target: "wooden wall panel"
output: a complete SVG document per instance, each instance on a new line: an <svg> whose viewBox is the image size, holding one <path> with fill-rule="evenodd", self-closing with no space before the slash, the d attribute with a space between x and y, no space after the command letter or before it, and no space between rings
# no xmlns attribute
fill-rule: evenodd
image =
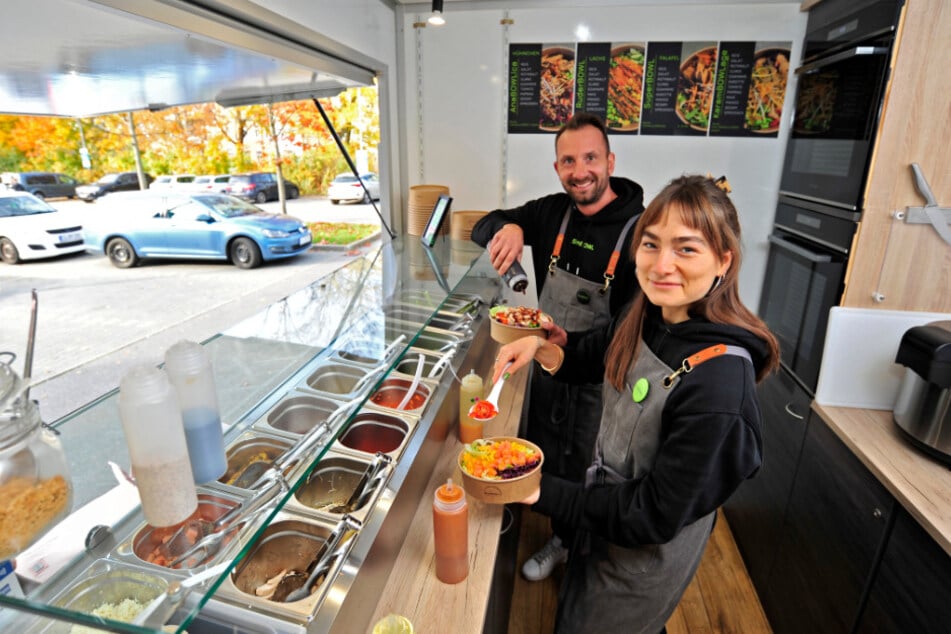
<svg viewBox="0 0 951 634"><path fill-rule="evenodd" d="M892 213L908 206L923 206L924 201L916 190L910 164L916 161L921 167L940 206L951 206L951 94L948 90L947 69L951 67L951 50L946 35L951 32L951 4L943 0L906 0L905 13L877 145L873 159L862 220L850 269L850 275L843 302L844 306L903 310L951 312L951 246L944 243L930 225L910 225L893 219ZM878 291L885 297L878 303L872 297Z"/></svg>

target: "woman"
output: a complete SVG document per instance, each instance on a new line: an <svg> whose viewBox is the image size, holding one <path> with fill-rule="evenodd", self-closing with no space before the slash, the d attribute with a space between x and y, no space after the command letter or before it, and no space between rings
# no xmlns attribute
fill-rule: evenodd
<svg viewBox="0 0 951 634"><path fill-rule="evenodd" d="M672 181L650 204L637 224L631 247L642 292L623 316L609 327L570 338L561 327L551 327L549 340L531 336L503 346L496 363L496 380L506 362L513 361L512 372L536 359L544 370L567 382L588 381L593 373L603 373L605 381L601 428L585 485L543 474L540 487L522 503L579 529L560 596L556 631L566 633L608 631L661 632L698 566L718 509L743 480L756 473L762 458L761 422L754 384L778 366L778 344L763 322L745 307L739 299L740 229L735 206L710 178L685 175Z"/></svg>

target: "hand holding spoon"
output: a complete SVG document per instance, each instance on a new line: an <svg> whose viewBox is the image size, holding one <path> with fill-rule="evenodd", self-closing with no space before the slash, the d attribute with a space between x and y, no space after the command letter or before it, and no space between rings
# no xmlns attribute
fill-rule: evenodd
<svg viewBox="0 0 951 634"><path fill-rule="evenodd" d="M498 415L498 401L501 389L505 381L509 376L508 369L513 363L509 362L503 368L501 376L495 384L486 399L476 401L469 410L469 415L471 418L485 422L492 420Z"/></svg>

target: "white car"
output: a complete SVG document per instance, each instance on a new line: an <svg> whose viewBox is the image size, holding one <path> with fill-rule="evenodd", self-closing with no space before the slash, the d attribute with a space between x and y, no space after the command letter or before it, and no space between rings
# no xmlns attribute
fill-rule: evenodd
<svg viewBox="0 0 951 634"><path fill-rule="evenodd" d="M30 194L23 192L0 192L0 259L9 264L16 264L22 261L53 257L85 250L82 227L77 218L68 212L59 211L43 201Z"/></svg>
<svg viewBox="0 0 951 634"><path fill-rule="evenodd" d="M165 175L157 176L153 182L149 185L149 189L155 190L158 189L172 189L183 190L191 188L192 184L196 177L190 174L177 174L173 175Z"/></svg>
<svg viewBox="0 0 951 634"><path fill-rule="evenodd" d="M380 183L376 173L363 173L360 178L366 186L366 191L353 173L343 173L335 177L328 190L328 197L333 205L345 201L349 201L369 203L370 199L379 200L380 196Z"/></svg>
<svg viewBox="0 0 951 634"><path fill-rule="evenodd" d="M204 193L229 193L229 185L230 175L225 174L223 175L203 175L197 176L191 184L190 190L195 192Z"/></svg>

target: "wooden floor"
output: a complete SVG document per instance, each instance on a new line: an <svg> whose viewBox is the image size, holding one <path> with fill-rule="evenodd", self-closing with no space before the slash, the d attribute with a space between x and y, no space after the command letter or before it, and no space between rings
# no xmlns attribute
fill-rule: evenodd
<svg viewBox="0 0 951 634"><path fill-rule="evenodd" d="M697 573L667 625L668 634L759 634L771 631L732 536L726 519L721 512ZM557 591L564 573L564 566L559 566L549 579L538 582L528 582L517 573L510 614L508 634L552 634L557 601ZM550 532L548 518L523 508L518 560L518 567L547 541Z"/></svg>

